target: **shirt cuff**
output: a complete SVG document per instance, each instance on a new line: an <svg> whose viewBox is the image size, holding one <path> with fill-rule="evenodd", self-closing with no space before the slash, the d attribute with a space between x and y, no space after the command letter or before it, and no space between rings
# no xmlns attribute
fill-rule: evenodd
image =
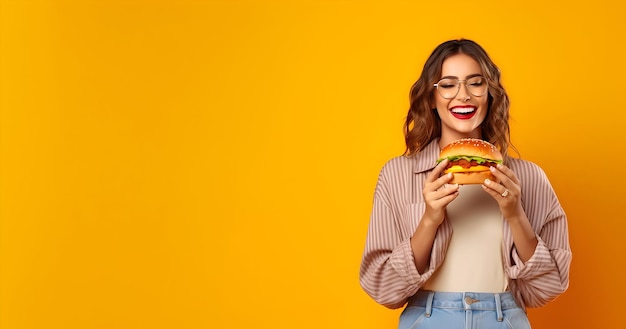
<svg viewBox="0 0 626 329"><path fill-rule="evenodd" d="M422 277L417 270L415 264L414 257L410 242L410 239L406 239L398 245L396 249L393 251L389 260L392 266L400 277L406 281L410 285L417 285L422 279Z"/></svg>
<svg viewBox="0 0 626 329"><path fill-rule="evenodd" d="M530 259L525 262L519 256L515 247L511 251L513 264L507 268L507 274L512 279L522 279L536 276L542 273L544 269L548 269L553 267L553 261L550 252L545 243L537 234L536 237L538 242L534 252Z"/></svg>

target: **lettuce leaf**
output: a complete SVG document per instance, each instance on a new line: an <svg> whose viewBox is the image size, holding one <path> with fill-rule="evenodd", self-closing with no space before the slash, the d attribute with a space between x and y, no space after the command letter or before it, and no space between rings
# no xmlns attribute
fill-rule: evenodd
<svg viewBox="0 0 626 329"><path fill-rule="evenodd" d="M487 162L502 163L503 161L502 160L498 160L488 159L480 157L474 156L469 156L459 155L457 156L448 156L447 159L450 161L454 161L464 159L468 161L475 161L479 164L481 164ZM445 158L442 158L437 160L437 164L438 163L444 160Z"/></svg>

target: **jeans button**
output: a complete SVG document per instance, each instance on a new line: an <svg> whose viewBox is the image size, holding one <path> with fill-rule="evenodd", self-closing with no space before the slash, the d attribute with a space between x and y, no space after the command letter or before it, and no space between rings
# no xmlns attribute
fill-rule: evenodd
<svg viewBox="0 0 626 329"><path fill-rule="evenodd" d="M466 296L465 299L464 298L466 304L471 305L474 303L478 302L479 300L474 299L469 296Z"/></svg>

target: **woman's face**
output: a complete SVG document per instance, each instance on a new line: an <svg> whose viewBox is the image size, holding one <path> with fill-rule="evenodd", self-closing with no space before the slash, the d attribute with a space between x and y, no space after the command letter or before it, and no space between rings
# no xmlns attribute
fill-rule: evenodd
<svg viewBox="0 0 626 329"><path fill-rule="evenodd" d="M488 92L481 96L476 96L469 92L468 89L463 81L478 75L484 75L478 62L471 57L465 54L456 54L444 60L442 67L442 73L440 79L447 78L457 79L461 80L457 95L447 100L436 90L434 94L436 109L441 120L442 128L440 143L444 145L457 139L468 137L477 138L481 138L481 130L480 126L487 114L488 104ZM457 90L448 85L444 86L440 85L441 90ZM486 79L481 82L487 84Z"/></svg>

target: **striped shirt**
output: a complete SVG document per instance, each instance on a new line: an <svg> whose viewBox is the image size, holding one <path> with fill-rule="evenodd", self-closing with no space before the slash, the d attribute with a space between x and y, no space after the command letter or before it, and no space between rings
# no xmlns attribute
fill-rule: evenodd
<svg viewBox="0 0 626 329"><path fill-rule="evenodd" d="M360 270L360 283L365 292L377 302L389 308L401 308L415 294L442 264L452 233L452 227L446 218L438 228L431 253L429 269L422 273L418 272L415 265L410 240L425 210L422 189L427 176L435 166L440 151L437 138L421 152L411 156L401 156L392 159L382 167L375 190L373 205L367 237ZM514 171L521 182L521 200L523 208L538 239L538 244L531 258L525 264L517 254L508 223L504 219L502 251L508 286L520 307L541 307L556 298L569 287L569 270L572 256L569 244L567 218L550 183L542 169L532 162L508 157L504 163Z"/></svg>

